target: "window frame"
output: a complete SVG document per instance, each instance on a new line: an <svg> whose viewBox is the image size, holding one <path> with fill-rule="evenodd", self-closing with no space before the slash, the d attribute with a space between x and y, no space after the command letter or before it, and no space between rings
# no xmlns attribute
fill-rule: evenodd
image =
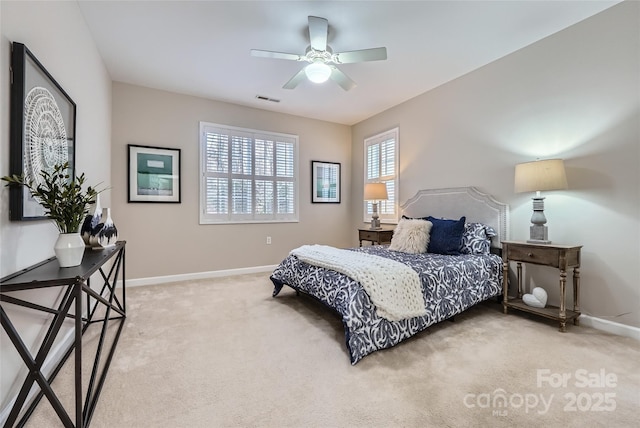
<svg viewBox="0 0 640 428"><path fill-rule="evenodd" d="M295 135L226 125L201 121L199 125L199 223L204 224L284 223L299 222L299 136ZM207 134L212 132L224 133L229 136L229 144L226 173L212 173L207 171ZM220 177L224 175L229 179L227 214L207 214L207 177ZM251 174L246 174L233 173L231 136L250 138L251 152ZM231 182L232 178L251 180L251 213L234 214L232 201L233 186ZM273 154L273 176L256 175L256 140L274 141ZM256 213L256 181L265 181L265 176L267 181L272 181L274 194L273 205L273 213L266 214ZM293 177L277 179L277 143L291 144L293 148ZM277 209L277 193L278 182L293 182L293 213L278 214Z"/></svg>
<svg viewBox="0 0 640 428"><path fill-rule="evenodd" d="M363 190L366 183L379 182L393 182L393 202L392 200L393 213L384 213L383 204L388 202L379 203L378 215L381 223L390 224L397 224L399 217L399 155L400 149L399 126L364 139L363 150ZM394 173L382 176L380 171L378 171L378 177L371 179L368 178L369 167L368 156L368 148L373 145L378 145L392 138L394 141ZM363 222L370 222L372 213L370 209L372 202L368 201L363 201ZM381 162L378 162L379 169L382 169Z"/></svg>

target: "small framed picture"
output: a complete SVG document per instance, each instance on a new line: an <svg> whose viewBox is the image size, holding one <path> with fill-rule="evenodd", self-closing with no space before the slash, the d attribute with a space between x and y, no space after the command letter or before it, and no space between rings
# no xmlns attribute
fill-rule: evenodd
<svg viewBox="0 0 640 428"><path fill-rule="evenodd" d="M312 203L340 203L341 191L341 164L332 162L312 161Z"/></svg>
<svg viewBox="0 0 640 428"><path fill-rule="evenodd" d="M181 203L181 188L180 175L181 171L180 156L180 149L136 145L128 144L128 202Z"/></svg>

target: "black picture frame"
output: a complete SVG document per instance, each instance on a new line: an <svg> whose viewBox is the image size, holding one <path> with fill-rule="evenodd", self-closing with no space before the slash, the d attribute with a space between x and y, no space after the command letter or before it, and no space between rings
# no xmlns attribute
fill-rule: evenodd
<svg viewBox="0 0 640 428"><path fill-rule="evenodd" d="M340 203L341 197L341 164L335 162L315 161L311 161L312 174L311 175L311 187L312 203Z"/></svg>
<svg viewBox="0 0 640 428"><path fill-rule="evenodd" d="M26 46L21 43L13 42L11 56L10 109L10 152L9 171L11 175L23 175L37 184L41 180L40 171L51 171L56 165L68 162L70 179L75 179L76 104ZM9 216L11 221L26 221L47 219L43 208L30 194L26 186L10 186L9 195Z"/></svg>
<svg viewBox="0 0 640 428"><path fill-rule="evenodd" d="M128 144L128 202L157 203L181 203L181 170L180 149L151 146Z"/></svg>

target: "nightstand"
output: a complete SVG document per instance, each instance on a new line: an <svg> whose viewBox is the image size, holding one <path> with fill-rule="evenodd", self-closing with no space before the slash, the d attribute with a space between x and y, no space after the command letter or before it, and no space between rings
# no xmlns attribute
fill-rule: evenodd
<svg viewBox="0 0 640 428"><path fill-rule="evenodd" d="M565 333L567 320L573 320L574 325L579 325L580 308L579 303L580 274L579 272L582 246L570 246L550 244L536 244L512 241L502 241L503 275L503 310L506 315L509 308L520 310L542 316L559 321L559 330ZM522 263L533 264L552 267L559 269L560 307L548 305L543 308L530 307L522 301ZM509 262L517 262L517 298L509 298L508 293ZM567 310L565 306L565 293L567 270L573 266L573 310Z"/></svg>
<svg viewBox="0 0 640 428"><path fill-rule="evenodd" d="M382 229L374 230L364 228L366 229L359 229L359 240L360 248L362 245L362 241L371 241L372 245L390 243L393 235L393 229Z"/></svg>

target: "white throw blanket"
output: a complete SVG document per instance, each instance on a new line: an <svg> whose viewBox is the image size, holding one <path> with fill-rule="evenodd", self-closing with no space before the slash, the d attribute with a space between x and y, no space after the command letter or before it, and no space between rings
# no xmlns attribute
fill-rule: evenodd
<svg viewBox="0 0 640 428"><path fill-rule="evenodd" d="M337 271L346 275L359 282L367 293L375 306L379 316L392 321L426 315L426 310L419 275L411 268L399 262L379 256L373 255L321 245L305 245L290 251L292 255L309 264Z"/></svg>

